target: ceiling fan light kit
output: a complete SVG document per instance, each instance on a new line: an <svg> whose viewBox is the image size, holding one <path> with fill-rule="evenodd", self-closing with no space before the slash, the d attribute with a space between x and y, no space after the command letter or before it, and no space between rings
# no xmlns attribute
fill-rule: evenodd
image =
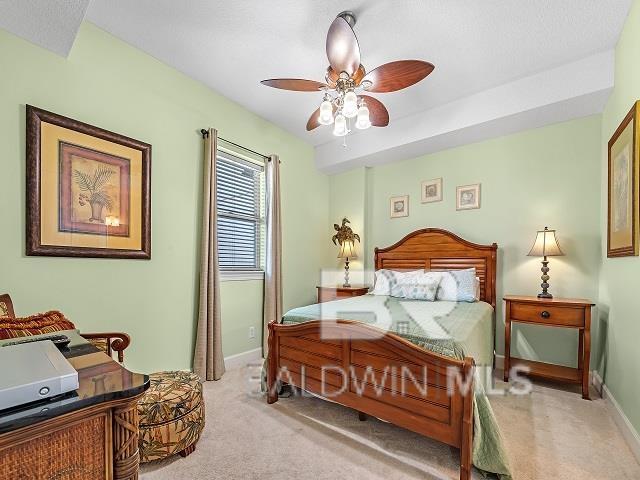
<svg viewBox="0 0 640 480"><path fill-rule="evenodd" d="M344 136L349 133L349 129L347 128L346 119L344 115L340 113L338 113L335 118L334 123L334 127L333 134L336 136Z"/></svg>
<svg viewBox="0 0 640 480"><path fill-rule="evenodd" d="M361 107L358 110L356 124L355 123L356 128L361 129L368 129L371 125L370 118L370 114L369 110L363 100Z"/></svg>
<svg viewBox="0 0 640 480"><path fill-rule="evenodd" d="M334 122L333 111L333 105L329 96L325 94L325 98L321 104L320 108L319 119L319 123L323 125L329 125Z"/></svg>
<svg viewBox="0 0 640 480"><path fill-rule="evenodd" d="M356 17L352 12L346 11L339 14L332 23L328 32L326 44L326 51L329 64L325 76L326 83L302 79L274 79L264 80L260 83L271 87L294 91L324 92L324 96L319 108L314 111L307 123L307 131L311 131L321 125L334 125L332 134L343 137L350 132L350 120L355 118L355 128L363 130L372 126L383 127L389 125L389 114L385 106L377 99L363 93L385 93L397 91L418 83L433 71L434 67L431 63L419 60L404 60L387 63L367 73L360 61L360 49L353 28L356 22Z"/></svg>

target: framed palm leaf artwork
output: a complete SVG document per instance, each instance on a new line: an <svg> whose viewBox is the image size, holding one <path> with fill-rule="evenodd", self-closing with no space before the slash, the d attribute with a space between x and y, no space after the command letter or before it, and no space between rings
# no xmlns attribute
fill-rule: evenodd
<svg viewBox="0 0 640 480"><path fill-rule="evenodd" d="M27 163L27 255L150 259L151 254L150 191L151 145L59 115L27 105L26 144Z"/></svg>
<svg viewBox="0 0 640 480"><path fill-rule="evenodd" d="M637 124L640 102L636 102L608 143L608 212L607 257L637 256L639 252L638 238L640 226L638 215L639 188L640 136Z"/></svg>

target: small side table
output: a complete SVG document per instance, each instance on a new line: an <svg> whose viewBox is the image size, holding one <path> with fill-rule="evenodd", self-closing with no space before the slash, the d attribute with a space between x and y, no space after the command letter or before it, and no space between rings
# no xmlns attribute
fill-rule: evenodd
<svg viewBox="0 0 640 480"><path fill-rule="evenodd" d="M528 367L530 371L530 376L550 380L578 384L582 384L582 397L589 400L589 374L591 343L591 312L593 304L590 300L559 298L547 299L528 296L514 296L510 295L503 297L506 305L505 316L505 341L504 380L508 382L510 369L516 365ZM565 328L576 328L579 332L578 361L578 367L574 368L516 358L512 358L510 353L511 341L511 328L512 322L516 322Z"/></svg>
<svg viewBox="0 0 640 480"><path fill-rule="evenodd" d="M318 303L322 303L339 299L359 296L364 295L369 291L369 286L353 286L349 287L337 286L317 286L317 293Z"/></svg>

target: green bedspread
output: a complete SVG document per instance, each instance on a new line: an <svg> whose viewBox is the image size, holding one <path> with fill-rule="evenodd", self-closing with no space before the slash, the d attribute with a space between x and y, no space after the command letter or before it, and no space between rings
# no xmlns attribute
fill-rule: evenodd
<svg viewBox="0 0 640 480"><path fill-rule="evenodd" d="M365 295L357 297L292 309L283 316L282 324L292 324L321 319L345 319L361 321L386 331L393 332L417 345L434 352L458 359L470 356L474 358L477 366L491 366L493 359L493 309L489 304L482 302L471 303L438 301L431 302L374 295ZM504 480L511 479L510 471L501 436L493 411L482 386L482 378L475 382L473 464L481 471L494 473Z"/></svg>

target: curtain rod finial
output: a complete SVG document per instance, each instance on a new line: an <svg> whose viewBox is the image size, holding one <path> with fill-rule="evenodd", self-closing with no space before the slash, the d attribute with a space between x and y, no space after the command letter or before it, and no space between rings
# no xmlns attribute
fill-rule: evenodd
<svg viewBox="0 0 640 480"><path fill-rule="evenodd" d="M208 137L209 133L209 131L205 129L201 129L200 131L203 137L204 138Z"/></svg>

